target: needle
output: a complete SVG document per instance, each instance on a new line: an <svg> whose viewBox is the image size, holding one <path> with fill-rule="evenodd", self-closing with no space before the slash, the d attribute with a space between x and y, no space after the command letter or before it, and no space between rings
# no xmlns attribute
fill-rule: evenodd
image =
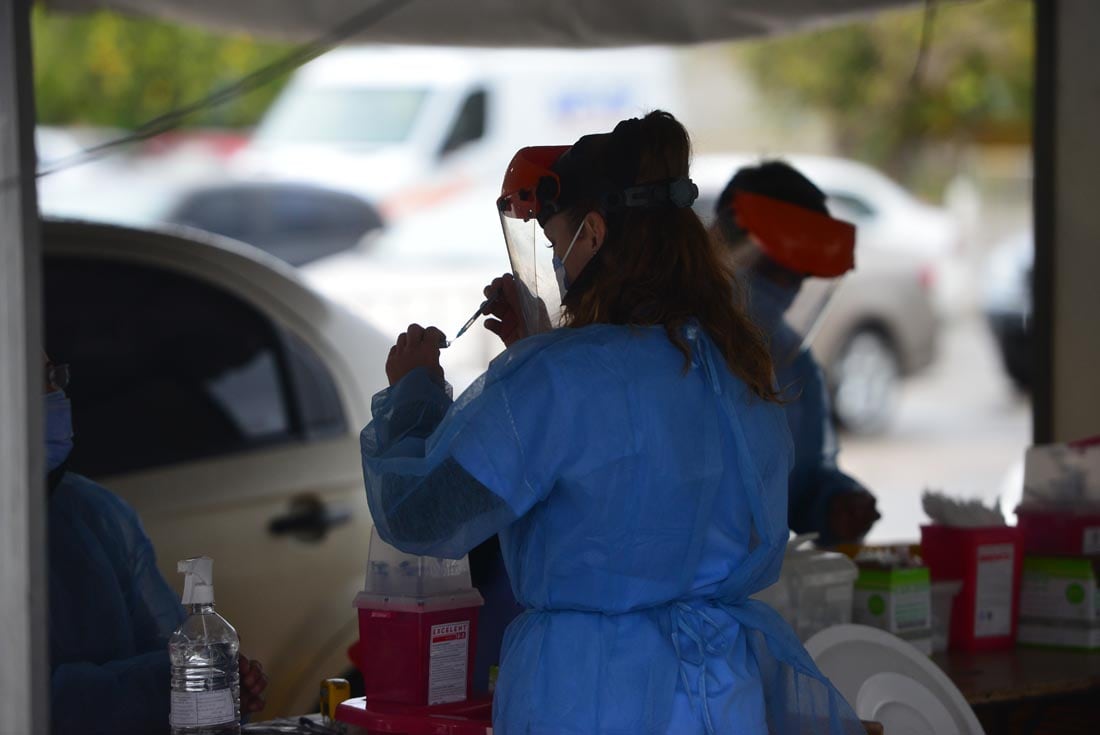
<svg viewBox="0 0 1100 735"><path fill-rule="evenodd" d="M444 338L441 342L440 347L442 349L449 347L471 327L482 315L487 314L489 307L497 301L502 294L499 288L491 298L485 300L474 313L460 329L454 338L450 340Z"/></svg>

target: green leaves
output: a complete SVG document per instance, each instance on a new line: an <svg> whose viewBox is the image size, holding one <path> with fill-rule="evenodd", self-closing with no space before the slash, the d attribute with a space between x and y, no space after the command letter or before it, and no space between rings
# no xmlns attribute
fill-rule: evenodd
<svg viewBox="0 0 1100 735"><path fill-rule="evenodd" d="M190 101L283 55L288 47L274 43L259 43L245 36L221 36L175 24L132 18L106 12L77 16L48 12L38 5L33 12L33 36L36 92L39 123L54 125L80 124L128 129ZM253 125L282 85L274 84L239 98L188 121L190 125L237 127Z"/></svg>
<svg viewBox="0 0 1100 735"><path fill-rule="evenodd" d="M938 6L930 44L920 76L914 81L924 18L922 11L891 12L866 23L742 45L737 52L765 91L786 102L818 109L831 122L841 151L902 174L914 148L927 144L994 141L1026 144L1030 138L1032 86L1032 3L1028 0L985 0L967 3L943 3Z"/></svg>

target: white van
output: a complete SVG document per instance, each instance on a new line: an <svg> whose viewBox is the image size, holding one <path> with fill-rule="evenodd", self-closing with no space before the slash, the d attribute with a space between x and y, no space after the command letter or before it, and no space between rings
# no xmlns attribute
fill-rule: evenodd
<svg viewBox="0 0 1100 735"><path fill-rule="evenodd" d="M610 130L617 121L659 108L683 115L677 58L673 50L648 47L611 50L518 50L396 46L346 47L326 54L300 69L260 122L253 140L237 157L238 172L248 177L320 184L352 191L378 206L389 221L443 202L477 184L498 184L513 153L525 145L571 143L583 134Z"/></svg>

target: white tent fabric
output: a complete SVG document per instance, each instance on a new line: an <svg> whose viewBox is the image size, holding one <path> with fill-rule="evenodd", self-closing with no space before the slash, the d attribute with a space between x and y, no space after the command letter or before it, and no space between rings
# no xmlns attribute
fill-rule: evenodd
<svg viewBox="0 0 1100 735"><path fill-rule="evenodd" d="M395 0L374 0L374 4L397 8L353 38L357 41L485 46L568 46L589 47L661 44L690 44L785 32L867 15L890 7L912 5L918 0L642 0ZM105 9L214 28L306 41L321 35L372 6L362 0L96 0L46 0L49 8L70 11Z"/></svg>

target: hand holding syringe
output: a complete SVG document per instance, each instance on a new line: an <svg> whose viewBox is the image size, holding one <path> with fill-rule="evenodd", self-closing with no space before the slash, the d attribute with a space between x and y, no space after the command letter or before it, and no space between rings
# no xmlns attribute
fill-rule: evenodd
<svg viewBox="0 0 1100 735"><path fill-rule="evenodd" d="M491 297L482 302L478 308L459 330L453 339L448 340L444 337L440 343L440 349L444 349L449 347L460 337L483 315L489 315L490 309L502 295L502 291L498 288Z"/></svg>
<svg viewBox="0 0 1100 735"><path fill-rule="evenodd" d="M464 334L481 315L491 313L498 316L513 311L512 307L504 303L509 297L507 291L494 285L486 288L487 299L480 305L475 313L461 328L454 339L450 340L436 327L425 328L417 324L410 324L406 331L398 336L387 357L385 369L390 385L395 385L409 373L419 368L425 368L431 377L442 385L445 381L444 372L439 362L440 350L451 346L457 338ZM504 338L499 329L490 329ZM501 324L490 319L490 324ZM510 274L506 280L512 280Z"/></svg>

